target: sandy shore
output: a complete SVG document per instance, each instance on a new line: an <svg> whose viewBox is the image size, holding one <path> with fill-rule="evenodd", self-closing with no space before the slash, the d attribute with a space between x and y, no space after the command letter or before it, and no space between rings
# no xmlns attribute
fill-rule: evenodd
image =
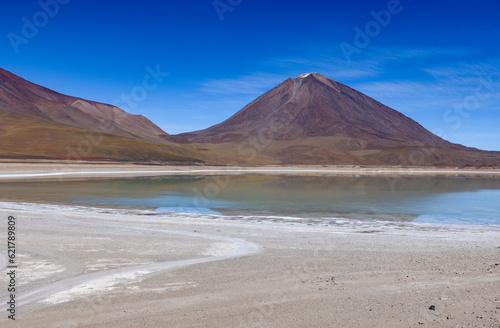
<svg viewBox="0 0 500 328"><path fill-rule="evenodd" d="M0 164L0 180L39 179L59 179L101 177L118 177L197 174L211 175L224 174L246 174L250 173L269 174L323 175L337 175L341 174L356 175L390 174L403 175L433 175L437 174L454 175L500 175L500 169L483 168L479 169L469 168L465 169L453 168L419 167L390 167L346 166L301 165L291 166L210 166L203 165L193 166L157 165L145 165L125 163L99 163L81 162L71 163L51 161L17 162L2 160Z"/></svg>
<svg viewBox="0 0 500 328"><path fill-rule="evenodd" d="M143 210L128 210L0 202L0 238L7 238L7 216L16 217L16 321L9 320L7 311L9 272L6 246L0 248L0 300L4 308L0 317L0 327L312 327L500 327L500 231L468 227L402 223L370 223L344 220L312 222L260 218L244 221L238 218L179 214L159 215ZM100 164L51 162L19 163L4 161L0 166L0 180L7 181L22 179L60 179L182 174L233 174L248 173L271 174L409 174L498 175L500 170L460 170L449 168L380 168L341 166L247 167L175 166L136 165L117 163Z"/></svg>
<svg viewBox="0 0 500 328"><path fill-rule="evenodd" d="M266 221L245 222L233 219L199 215L153 215L146 211L113 210L29 204L0 203L0 216L4 223L9 215L16 216L18 272L16 322L10 321L4 308L0 320L0 327L360 327L499 327L500 321L500 232L479 229L445 228L421 224L379 225L334 223L327 225ZM2 274L0 280L0 301L6 309L8 276ZM6 272L6 246L0 250L0 267ZM0 236L6 236L7 224L1 224Z"/></svg>

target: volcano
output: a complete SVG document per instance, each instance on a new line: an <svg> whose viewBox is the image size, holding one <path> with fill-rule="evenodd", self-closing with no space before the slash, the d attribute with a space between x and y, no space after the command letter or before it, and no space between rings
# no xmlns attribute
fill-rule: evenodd
<svg viewBox="0 0 500 328"><path fill-rule="evenodd" d="M244 163L315 164L407 165L412 166L430 165L437 166L469 166L498 165L500 161L500 152L488 152L451 143L441 138L427 130L414 120L349 87L317 73L306 73L294 79L290 78L253 101L235 114L223 122L203 130L172 136L174 141L194 144L200 149L205 149L208 158L224 162L233 161Z"/></svg>

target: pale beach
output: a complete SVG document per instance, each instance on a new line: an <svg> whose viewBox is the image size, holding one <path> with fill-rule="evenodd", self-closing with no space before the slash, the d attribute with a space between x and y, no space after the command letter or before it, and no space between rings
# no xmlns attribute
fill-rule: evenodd
<svg viewBox="0 0 500 328"><path fill-rule="evenodd" d="M15 216L17 237L18 287L16 321L0 318L2 327L278 327L496 327L500 325L500 258L500 230L491 227L430 224L426 223L366 222L353 220L305 221L276 217L244 219L238 217L180 213L160 214L152 210L97 208L79 206L2 202L0 206L1 217ZM49 173L50 165L45 171L32 166L17 171L4 165L1 174ZM117 171L116 167L86 169L76 166L70 172ZM4 272L8 258L2 249L1 266ZM129 166L124 171L159 170ZM3 289L0 296L4 305L9 298ZM4 286L9 280L4 274L0 281ZM0 233L5 236L7 225L2 225ZM166 171L197 169L180 167Z"/></svg>

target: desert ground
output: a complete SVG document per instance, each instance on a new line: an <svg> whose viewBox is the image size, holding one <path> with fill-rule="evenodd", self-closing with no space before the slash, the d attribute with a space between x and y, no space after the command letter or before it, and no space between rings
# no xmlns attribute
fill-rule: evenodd
<svg viewBox="0 0 500 328"><path fill-rule="evenodd" d="M0 327L327 327L500 327L500 229L404 223L371 223L337 219L326 222L306 222L273 218L246 219L195 214L159 214L149 210L129 209L113 209L0 202L0 235L6 241L8 216L16 217L16 321L7 318L8 263L6 243L0 250L0 300L4 307L0 321ZM91 167L84 163L58 170L74 173L50 178L67 178L83 172L82 177L95 173L110 176L145 171L201 170L216 171L221 168L136 166L112 164ZM32 178L57 171L52 164L3 163L0 170L1 179ZM310 171L366 171L374 169L316 167ZM425 170L409 169L415 174ZM497 174L486 170L480 174Z"/></svg>
<svg viewBox="0 0 500 328"><path fill-rule="evenodd" d="M112 177L143 176L184 174L242 174L246 173L273 174L296 174L300 175L339 174L359 175L366 174L393 174L416 175L428 174L473 175L481 174L488 175L500 175L500 169L494 168L482 168L430 167L374 166L346 165L293 165L283 166L275 165L257 166L205 165L186 165L134 164L123 162L97 162L73 161L29 160L23 161L2 159L0 163L0 180L4 181L18 179L50 179L98 177Z"/></svg>

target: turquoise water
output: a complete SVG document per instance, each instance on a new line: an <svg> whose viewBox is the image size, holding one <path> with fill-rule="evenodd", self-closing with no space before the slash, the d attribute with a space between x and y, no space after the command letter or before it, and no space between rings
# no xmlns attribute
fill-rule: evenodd
<svg viewBox="0 0 500 328"><path fill-rule="evenodd" d="M279 216L303 218L343 218L361 220L375 220L392 221L500 225L500 179L496 177L404 176L277 176L245 175L241 176L192 176L150 177L60 181L0 183L0 196L2 200L34 202L156 208L158 212L183 212L238 216Z"/></svg>

